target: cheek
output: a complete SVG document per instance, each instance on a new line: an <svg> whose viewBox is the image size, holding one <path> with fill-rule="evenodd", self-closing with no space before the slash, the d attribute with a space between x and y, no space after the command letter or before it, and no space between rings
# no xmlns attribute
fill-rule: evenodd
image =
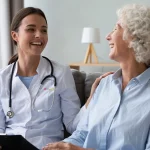
<svg viewBox="0 0 150 150"><path fill-rule="evenodd" d="M48 41L48 36L49 35L45 36L45 40Z"/></svg>
<svg viewBox="0 0 150 150"><path fill-rule="evenodd" d="M48 36L44 38L45 44L47 44L48 40Z"/></svg>
<svg viewBox="0 0 150 150"><path fill-rule="evenodd" d="M19 34L19 38L18 36L19 41L28 41L33 37L29 34L26 34L23 33Z"/></svg>
<svg viewBox="0 0 150 150"><path fill-rule="evenodd" d="M125 46L125 48L127 44L126 43L123 39L123 37L119 35L118 35L114 37L114 42L117 47L122 48Z"/></svg>
<svg viewBox="0 0 150 150"><path fill-rule="evenodd" d="M28 36L28 38L24 36L20 37L22 38L19 38L18 44L21 49L28 49L30 46L30 40Z"/></svg>
<svg viewBox="0 0 150 150"><path fill-rule="evenodd" d="M123 39L123 38L120 34L116 34L115 36L114 34L114 40L117 41L122 41Z"/></svg>
<svg viewBox="0 0 150 150"><path fill-rule="evenodd" d="M118 42L120 47L123 49L128 49L128 43L126 41L122 40L121 40Z"/></svg>
<svg viewBox="0 0 150 150"><path fill-rule="evenodd" d="M45 38L46 44L48 42L48 38Z"/></svg>

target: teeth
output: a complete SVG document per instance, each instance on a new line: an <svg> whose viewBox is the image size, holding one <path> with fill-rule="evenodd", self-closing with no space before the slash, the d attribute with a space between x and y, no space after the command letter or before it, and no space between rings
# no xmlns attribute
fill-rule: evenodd
<svg viewBox="0 0 150 150"><path fill-rule="evenodd" d="M37 45L42 45L42 43L40 42L33 42L30 44Z"/></svg>
<svg viewBox="0 0 150 150"><path fill-rule="evenodd" d="M113 48L114 46L114 44L109 44L110 48Z"/></svg>

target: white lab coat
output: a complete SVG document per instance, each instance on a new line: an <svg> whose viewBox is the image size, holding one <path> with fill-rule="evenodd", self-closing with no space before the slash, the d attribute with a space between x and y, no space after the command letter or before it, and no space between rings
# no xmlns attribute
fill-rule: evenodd
<svg viewBox="0 0 150 150"><path fill-rule="evenodd" d="M30 142L38 148L40 149L46 145L47 143L59 141L64 138L63 126L63 122L70 133L71 133L75 130L80 117L81 110L79 113L80 107L80 102L76 92L73 77L69 68L65 66L59 64L53 61L52 62L54 69L54 75L57 80L57 85L55 91L56 92L48 90L49 88L53 87L52 79L47 79L43 84L43 85L38 93L42 79L46 76L49 75L51 71L50 65L48 61L41 57L39 65L37 69L37 75L35 75L28 90L17 75L17 69L18 64L17 63L13 74L12 89L12 108L15 114L13 118L9 119L6 115L9 110L9 89L11 72L12 68L12 64L8 66L0 71L0 129L0 133L5 133L9 135L12 134L20 134L26 138ZM38 112L36 111L40 109L44 110L48 110L51 106L53 98L54 93L54 102L53 106L51 110L47 112L46 111ZM34 99L36 101L33 103ZM35 109L32 108L35 107Z"/></svg>

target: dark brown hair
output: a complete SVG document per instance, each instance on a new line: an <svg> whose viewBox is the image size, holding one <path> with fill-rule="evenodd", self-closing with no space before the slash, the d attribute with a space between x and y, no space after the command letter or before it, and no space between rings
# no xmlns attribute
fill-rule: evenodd
<svg viewBox="0 0 150 150"><path fill-rule="evenodd" d="M19 11L18 12L13 18L11 25L11 31L16 31L17 33L23 19L27 16L33 14L37 14L41 16L45 19L47 25L47 20L44 13L41 9L32 7L27 7L25 8L24 8ZM14 62L18 59L18 54L16 54L9 60L8 64L10 64ZM17 45L17 42L13 40L14 44Z"/></svg>

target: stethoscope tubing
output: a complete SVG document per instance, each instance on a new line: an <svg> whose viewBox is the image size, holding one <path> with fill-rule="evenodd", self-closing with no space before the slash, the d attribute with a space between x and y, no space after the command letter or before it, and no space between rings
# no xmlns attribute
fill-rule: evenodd
<svg viewBox="0 0 150 150"><path fill-rule="evenodd" d="M14 71L16 64L17 61L15 61L13 65L10 78L9 87L9 92L10 90L9 97L9 109L11 109L7 112L7 116L10 118L12 118L14 115L14 113L12 109L12 97L11 99L12 91L12 84ZM50 75L48 75L45 77L44 78L41 82L41 86L47 78L53 78L54 80L54 86L55 88L57 84L56 79L57 78L53 75L54 69L52 63L47 57L43 56L42 57L44 58L48 61L51 67L51 71ZM52 105L53 105L54 101L53 99ZM35 111L34 105L33 108Z"/></svg>

